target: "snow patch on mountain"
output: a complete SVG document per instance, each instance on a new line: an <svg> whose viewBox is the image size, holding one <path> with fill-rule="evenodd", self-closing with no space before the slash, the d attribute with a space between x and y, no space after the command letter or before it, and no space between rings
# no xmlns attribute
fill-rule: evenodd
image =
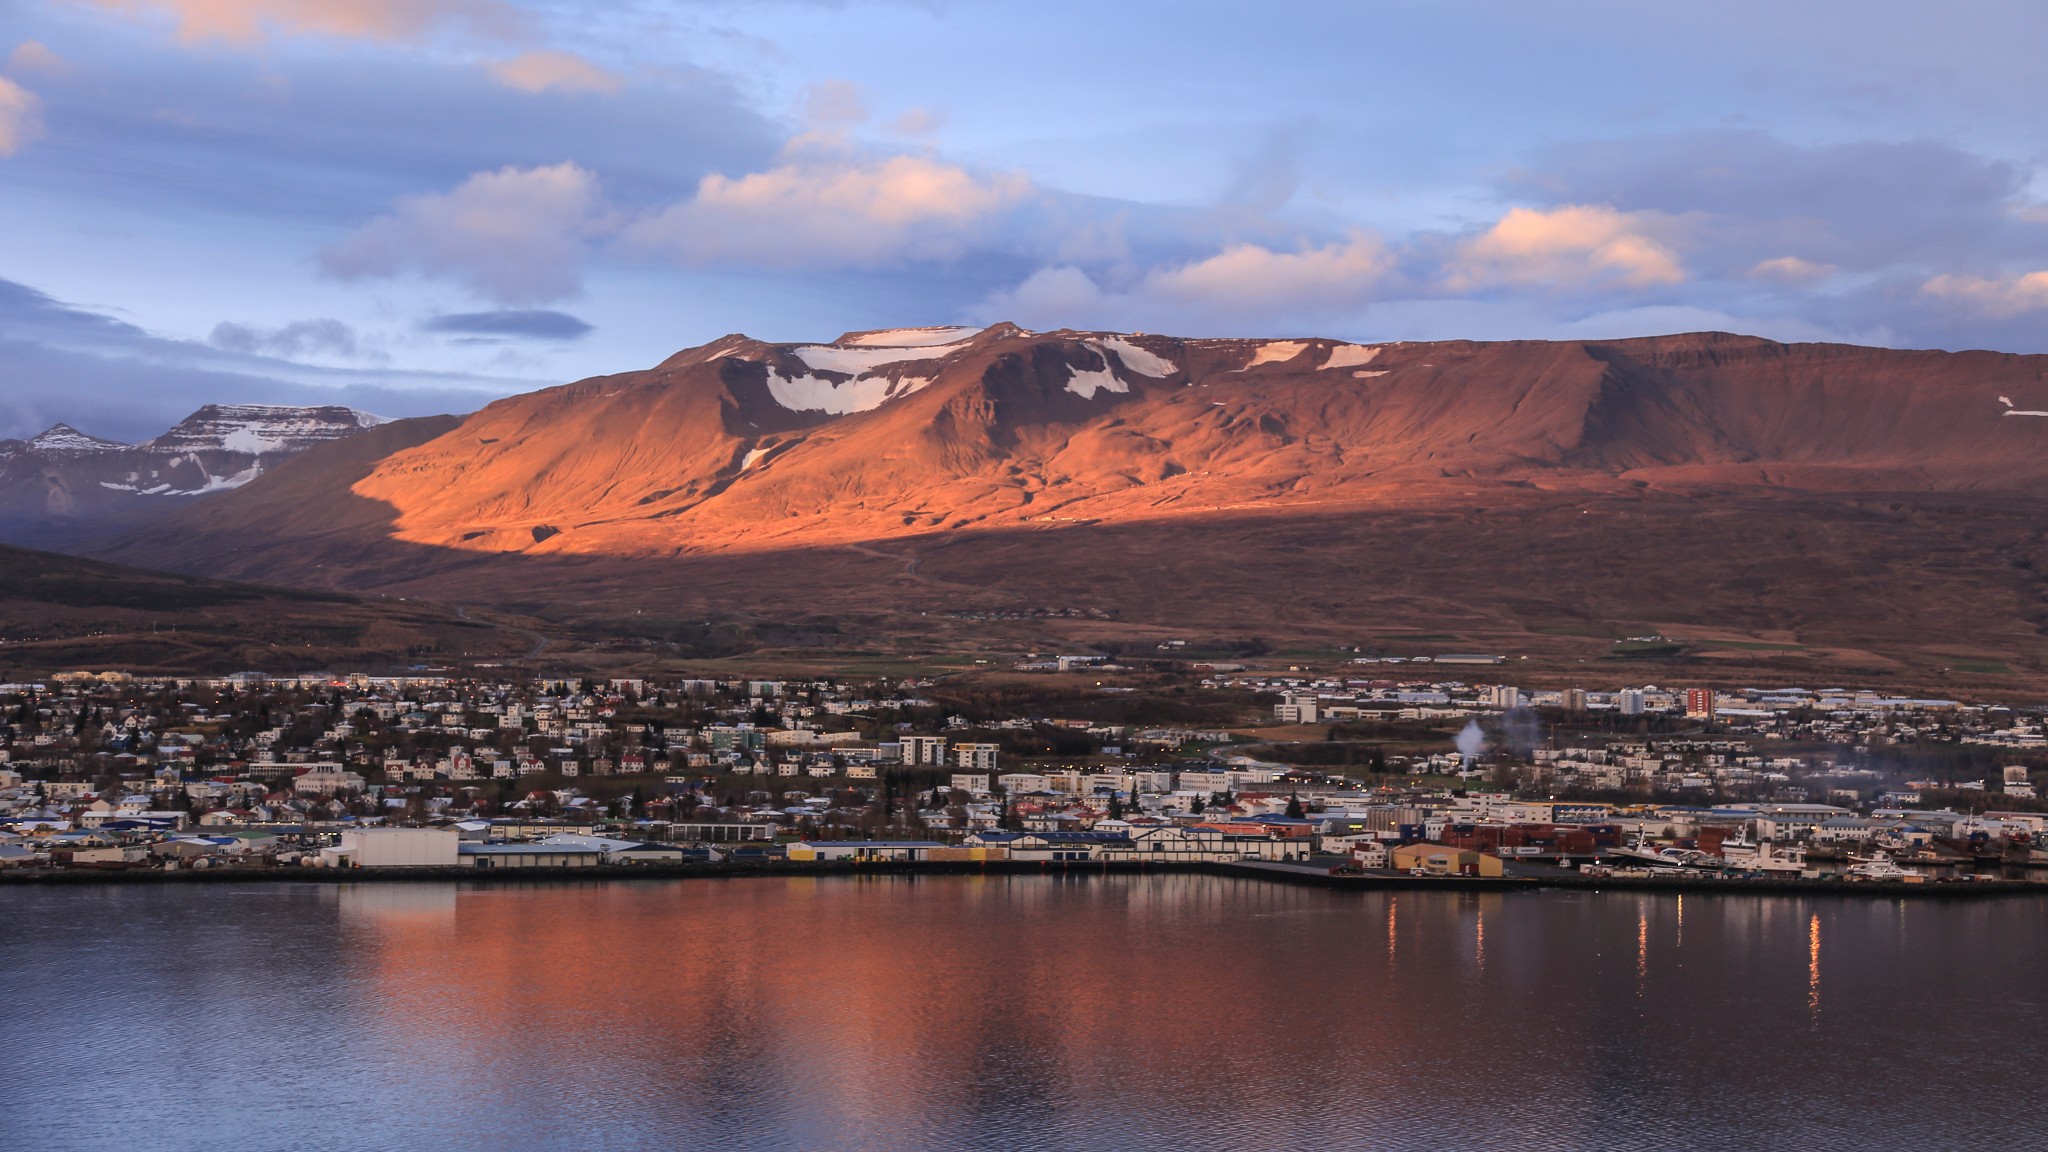
<svg viewBox="0 0 2048 1152"><path fill-rule="evenodd" d="M1377 346L1366 346L1347 344L1340 344L1333 347L1321 366L1321 370L1327 370L1351 367L1361 367L1372 362L1380 354L1381 348Z"/></svg>
<svg viewBox="0 0 2048 1152"><path fill-rule="evenodd" d="M1283 363L1294 359L1310 346L1305 342L1297 341L1273 341L1260 343L1251 360L1246 364L1245 369L1269 363Z"/></svg>
<svg viewBox="0 0 2048 1152"><path fill-rule="evenodd" d="M947 356L958 350L958 341L944 345L915 347L857 348L828 345L802 346L791 349L791 353L813 370L835 372L858 376L891 364L940 358Z"/></svg>
<svg viewBox="0 0 2048 1152"><path fill-rule="evenodd" d="M1108 337L1101 340L1098 345L1090 344L1099 351L1104 348L1116 353L1119 360L1130 371L1154 378L1166 378L1180 371L1178 365L1173 362L1119 337Z"/></svg>
<svg viewBox="0 0 2048 1152"><path fill-rule="evenodd" d="M128 450L130 445L85 434L67 424L59 423L26 442L32 451L55 454L76 455Z"/></svg>
<svg viewBox="0 0 2048 1152"><path fill-rule="evenodd" d="M893 329L861 333L846 338L842 344L863 347L884 347L899 348L947 345L959 343L983 330L977 328L957 326L936 326L930 327Z"/></svg>
<svg viewBox="0 0 2048 1152"><path fill-rule="evenodd" d="M820 412L831 415L845 415L872 410L891 400L912 394L930 383L930 379L923 377L904 377L897 379L881 376L860 375L842 383L809 374L787 377L771 371L766 382L771 395L782 407L794 411Z"/></svg>
<svg viewBox="0 0 2048 1152"><path fill-rule="evenodd" d="M1128 393L1129 385L1118 377L1108 368L1106 360L1104 368L1093 370L1077 370L1069 367L1070 376L1065 389L1086 398L1091 398L1099 391L1119 393Z"/></svg>

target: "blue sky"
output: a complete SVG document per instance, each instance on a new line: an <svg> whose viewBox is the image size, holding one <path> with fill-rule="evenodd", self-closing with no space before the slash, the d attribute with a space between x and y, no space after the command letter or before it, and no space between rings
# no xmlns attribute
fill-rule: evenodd
<svg viewBox="0 0 2048 1152"><path fill-rule="evenodd" d="M1325 335L1363 340L1611 337L1708 328L1900 346L2048 351L2048 4L1846 3L1115 3L624 2L590 6L501 0L0 0L0 436L28 434L61 419L110 437L143 438L206 400L355 403L390 416L467 409L499 394L640 366L731 331L790 341L859 328L988 321L1213 335Z"/></svg>

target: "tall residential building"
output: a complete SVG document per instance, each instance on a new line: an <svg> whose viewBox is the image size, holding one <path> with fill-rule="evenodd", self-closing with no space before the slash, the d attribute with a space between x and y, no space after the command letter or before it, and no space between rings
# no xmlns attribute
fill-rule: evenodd
<svg viewBox="0 0 2048 1152"><path fill-rule="evenodd" d="M955 746L956 767L971 773L992 773L996 770L999 745L992 743L962 743Z"/></svg>
<svg viewBox="0 0 2048 1152"><path fill-rule="evenodd" d="M1583 713L1587 710L1588 694L1584 689L1573 688L1565 691L1564 696L1564 704L1567 710L1573 713Z"/></svg>
<svg viewBox="0 0 2048 1152"><path fill-rule="evenodd" d="M1316 723L1319 715L1319 697L1314 693L1290 693L1284 695L1282 703L1275 705L1274 712L1275 719L1284 723Z"/></svg>
<svg viewBox="0 0 2048 1152"><path fill-rule="evenodd" d="M907 765L919 766L926 765L943 766L946 762L946 750L947 740L943 737L906 735L901 738L902 762Z"/></svg>
<svg viewBox="0 0 2048 1152"><path fill-rule="evenodd" d="M1693 688L1686 691L1686 713L1689 718L1694 718L1712 720L1715 715L1715 703L1713 690L1708 688Z"/></svg>
<svg viewBox="0 0 2048 1152"><path fill-rule="evenodd" d="M1623 689L1619 694L1618 703L1620 714L1634 716L1643 714L1645 707L1645 698L1642 689Z"/></svg>

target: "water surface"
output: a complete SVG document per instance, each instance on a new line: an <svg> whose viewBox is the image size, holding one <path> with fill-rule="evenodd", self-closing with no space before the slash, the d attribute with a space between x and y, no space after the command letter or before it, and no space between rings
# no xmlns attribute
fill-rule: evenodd
<svg viewBox="0 0 2048 1152"><path fill-rule="evenodd" d="M435 884L115 886L0 890L0 1146L44 1149L1129 1149L1880 1149L2042 1146L2045 900L1911 901L1735 895L1338 893L1245 880L1175 877L765 879L473 886Z"/></svg>

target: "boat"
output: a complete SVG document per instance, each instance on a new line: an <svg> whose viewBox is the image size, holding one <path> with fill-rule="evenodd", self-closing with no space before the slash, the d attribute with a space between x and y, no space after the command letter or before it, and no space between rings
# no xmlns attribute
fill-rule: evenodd
<svg viewBox="0 0 2048 1152"><path fill-rule="evenodd" d="M1872 880L1918 880L1922 878L1920 874L1900 866L1888 856L1879 853L1869 859L1851 866L1846 874L1853 879Z"/></svg>
<svg viewBox="0 0 2048 1152"><path fill-rule="evenodd" d="M1731 840L1721 843L1722 855L1728 867L1735 870L1771 873L1800 874L1808 867L1804 848L1796 845L1782 846L1767 842L1759 844L1744 840Z"/></svg>

